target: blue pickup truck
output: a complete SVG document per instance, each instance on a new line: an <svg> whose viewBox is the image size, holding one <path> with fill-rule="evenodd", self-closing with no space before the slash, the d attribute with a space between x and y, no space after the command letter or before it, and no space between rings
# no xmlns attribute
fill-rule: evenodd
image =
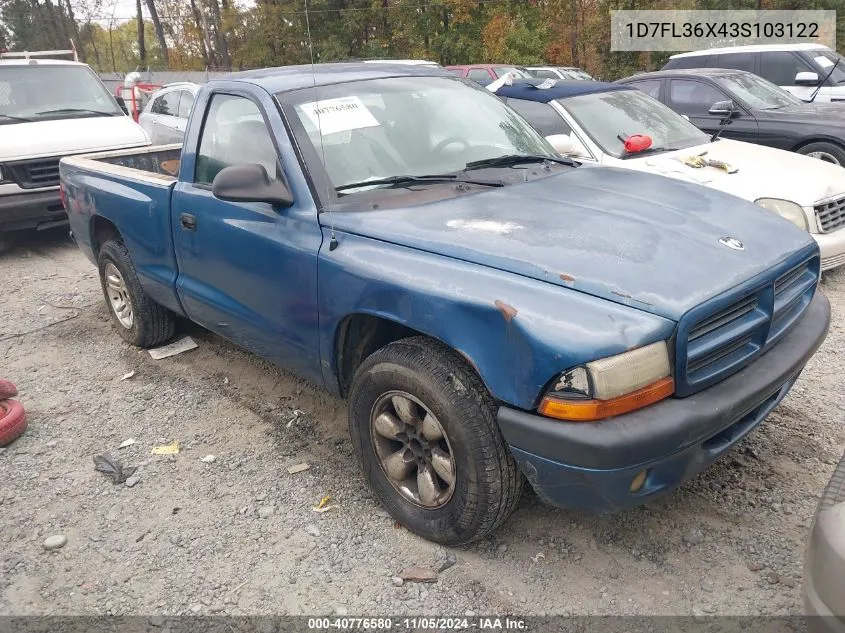
<svg viewBox="0 0 845 633"><path fill-rule="evenodd" d="M818 291L819 249L808 235L773 213L706 187L633 171L583 166L557 154L522 118L489 92L435 68L360 64L331 64L252 71L209 82L199 92L182 147L166 146L65 158L60 162L62 189L76 243L99 269L104 295L118 333L131 344L149 348L173 337L175 316L187 318L348 400L350 436L367 481L391 516L427 539L447 544L467 543L495 530L515 508L526 478L544 501L603 512L623 510L671 490L705 468L761 422L784 397L828 332L829 301Z"/></svg>

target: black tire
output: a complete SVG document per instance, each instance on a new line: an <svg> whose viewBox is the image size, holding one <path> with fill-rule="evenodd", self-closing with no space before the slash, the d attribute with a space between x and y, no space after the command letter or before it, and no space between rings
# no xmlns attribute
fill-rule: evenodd
<svg viewBox="0 0 845 633"><path fill-rule="evenodd" d="M121 337L130 344L144 348L153 347L166 341L174 335L175 323L172 313L150 299L143 290L136 273L126 246L119 240L113 239L105 242L100 249L98 257L98 266L104 298L111 317ZM130 301L133 319L130 328L121 322L110 300L105 271L109 263L116 267L122 278Z"/></svg>
<svg viewBox="0 0 845 633"><path fill-rule="evenodd" d="M422 337L415 337L391 343L369 356L356 371L348 403L348 419L354 448L364 473L375 495L391 516L411 531L428 540L451 546L464 544L484 537L501 525L515 509L524 485L524 480L498 429L495 402L479 378L455 352L438 342ZM370 419L376 405L385 395L398 390L416 398L435 416L446 436L455 467L454 489L448 501L436 508L426 508L409 500L396 489L386 474L375 448Z"/></svg>
<svg viewBox="0 0 845 633"><path fill-rule="evenodd" d="M797 152L803 155L807 155L815 153L823 154L825 157L814 157L827 162L845 167L845 149L842 147L833 143L825 142L813 142L798 149Z"/></svg>

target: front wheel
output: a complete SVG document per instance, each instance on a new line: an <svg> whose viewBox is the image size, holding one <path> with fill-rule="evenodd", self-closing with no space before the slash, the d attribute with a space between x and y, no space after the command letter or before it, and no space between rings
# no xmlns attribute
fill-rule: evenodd
<svg viewBox="0 0 845 633"><path fill-rule="evenodd" d="M484 537L504 522L516 506L523 486L523 479L499 431L495 417L495 403L479 379L454 352L441 344L421 336L391 343L368 357L356 372L348 404L349 425L354 447L367 480L380 502L394 518L413 532L429 540L448 545L459 545Z"/></svg>
<svg viewBox="0 0 845 633"><path fill-rule="evenodd" d="M140 283L125 245L120 240L109 240L102 245L98 257L98 265L103 293L112 319L121 337L132 345L145 348L161 344L173 336L175 324L172 314L147 296Z"/></svg>
<svg viewBox="0 0 845 633"><path fill-rule="evenodd" d="M798 149L798 153L830 163L841 166L845 166L845 149L832 143L824 142L814 142Z"/></svg>

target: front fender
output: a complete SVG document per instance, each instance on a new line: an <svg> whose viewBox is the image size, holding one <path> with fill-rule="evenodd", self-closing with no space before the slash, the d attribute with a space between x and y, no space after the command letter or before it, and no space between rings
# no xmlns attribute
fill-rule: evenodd
<svg viewBox="0 0 845 633"><path fill-rule="evenodd" d="M535 409L544 387L555 374L575 365L668 338L674 330L675 322L628 307L572 290L503 271L355 235L339 234L339 247L332 251L324 248L319 259L320 343L325 383L332 392L339 393L337 331L345 317L359 312L391 320L444 342L467 358L496 399L522 409Z"/></svg>

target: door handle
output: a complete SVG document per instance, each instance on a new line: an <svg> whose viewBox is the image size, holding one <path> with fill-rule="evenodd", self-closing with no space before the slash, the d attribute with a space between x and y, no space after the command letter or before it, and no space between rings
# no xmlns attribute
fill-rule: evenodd
<svg viewBox="0 0 845 633"><path fill-rule="evenodd" d="M191 231L195 231L197 228L197 222L195 217L191 214L185 213L180 214L180 222L182 227L187 230Z"/></svg>

